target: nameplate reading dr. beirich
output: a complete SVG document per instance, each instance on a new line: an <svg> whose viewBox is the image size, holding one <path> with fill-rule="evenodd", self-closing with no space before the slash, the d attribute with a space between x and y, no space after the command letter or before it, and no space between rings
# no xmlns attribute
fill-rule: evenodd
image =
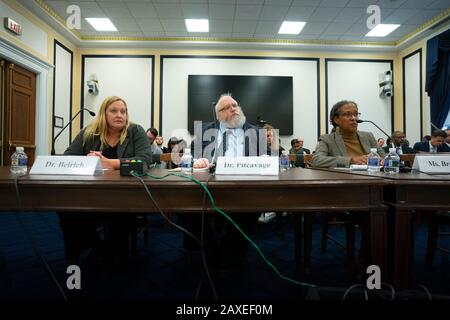
<svg viewBox="0 0 450 320"><path fill-rule="evenodd" d="M418 170L422 172L433 174L450 174L450 154L428 154L426 155L416 155L414 161L412 169Z"/></svg>
<svg viewBox="0 0 450 320"><path fill-rule="evenodd" d="M35 161L30 171L30 175L34 174L51 175L99 175L103 174L102 164L99 157L91 156L38 156Z"/></svg>
<svg viewBox="0 0 450 320"><path fill-rule="evenodd" d="M217 161L216 170L216 175L277 175L279 172L279 158L277 157L263 156L265 157L218 157Z"/></svg>

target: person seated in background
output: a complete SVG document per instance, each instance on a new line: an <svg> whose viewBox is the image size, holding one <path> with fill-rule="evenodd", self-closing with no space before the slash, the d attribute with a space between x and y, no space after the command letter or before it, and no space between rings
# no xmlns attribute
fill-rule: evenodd
<svg viewBox="0 0 450 320"><path fill-rule="evenodd" d="M146 132L147 137L150 144L152 154L154 155L158 155L163 153L161 148L155 143L155 141L158 136L158 130L155 128L148 128Z"/></svg>
<svg viewBox="0 0 450 320"><path fill-rule="evenodd" d="M377 142L378 147L383 148L383 146L385 142L384 138L379 138L378 137Z"/></svg>
<svg viewBox="0 0 450 320"><path fill-rule="evenodd" d="M175 153L178 155L176 156L172 156L171 164L169 165L166 161L162 161L160 167L163 168L173 168L171 169L178 168L178 167L180 163L181 157L185 147L186 147L186 142L183 140L176 137L171 137L168 142L167 144L167 148L165 148L164 153Z"/></svg>
<svg viewBox="0 0 450 320"><path fill-rule="evenodd" d="M394 131L391 136L392 142L394 146L396 149L397 154L400 155L406 154L415 153L413 149L404 144L405 138L405 134L401 131ZM386 145L383 149L385 153L389 153L389 149L393 147L390 145Z"/></svg>
<svg viewBox="0 0 450 320"><path fill-rule="evenodd" d="M348 167L352 164L362 165L367 164L368 156L371 148L377 148L377 151L381 158L385 157L382 149L378 147L377 142L371 132L358 131L358 125L357 121L360 116L356 102L344 100L339 102L334 105L330 112L330 121L335 129L335 131L329 134L320 135L320 142L312 159L312 167Z"/></svg>
<svg viewBox="0 0 450 320"><path fill-rule="evenodd" d="M310 150L306 148L303 147L304 141L305 140L301 137L299 137L299 138L291 140L291 148L289 151L290 154L310 154Z"/></svg>
<svg viewBox="0 0 450 320"><path fill-rule="evenodd" d="M429 142L431 140L431 136L429 135L424 135L426 136L422 137L421 142Z"/></svg>
<svg viewBox="0 0 450 320"><path fill-rule="evenodd" d="M405 137L403 141L403 145L407 147L410 147L410 143L408 139Z"/></svg>
<svg viewBox="0 0 450 320"><path fill-rule="evenodd" d="M276 156L280 156L285 149L281 145L280 139L276 137L279 137L272 125L266 123L262 128L266 130L267 146L267 155L271 156L273 152ZM277 217L278 220L282 215L282 212L263 212L258 219L259 222L266 223Z"/></svg>
<svg viewBox="0 0 450 320"><path fill-rule="evenodd" d="M444 152L450 152L450 129L447 129L446 131L447 137L446 137L444 142L442 146L443 153Z"/></svg>
<svg viewBox="0 0 450 320"><path fill-rule="evenodd" d="M272 151L278 150L278 152L277 156L280 156L285 149L281 146L279 138L274 137L275 133L273 126L269 124L265 124L262 128L266 130L267 146L267 155L272 155Z"/></svg>
<svg viewBox="0 0 450 320"><path fill-rule="evenodd" d="M64 155L83 155L99 157L104 169L119 169L121 160L126 159L133 160L140 160L150 165L151 160L151 154L149 142L144 129L139 125L130 122L126 102L118 97L112 96L106 98L102 103L97 115L88 126L81 131L67 149ZM107 258L112 260L112 262L122 264L128 260L129 236L132 226L136 219L136 215L104 214L100 216L106 220L108 233L105 238L108 239L104 245L100 238L96 226L99 219L95 213L58 213L64 239L66 258L74 263L82 253L91 248L106 253L101 249L106 249Z"/></svg>
<svg viewBox="0 0 450 320"><path fill-rule="evenodd" d="M390 148L393 147L392 142L392 138L390 137L388 137L386 141L386 147Z"/></svg>
<svg viewBox="0 0 450 320"><path fill-rule="evenodd" d="M163 146L164 141L163 137L158 135L155 140L156 145L161 149L163 153L166 153L165 149L167 148Z"/></svg>
<svg viewBox="0 0 450 320"><path fill-rule="evenodd" d="M305 164L303 159L303 155L306 154L310 154L310 150L305 148L303 148L303 145L304 139L300 137L299 138L293 139L291 141L291 149L289 150L289 154L292 155L296 155L297 157L296 161L291 161L291 165L295 167L305 167Z"/></svg>
<svg viewBox="0 0 450 320"><path fill-rule="evenodd" d="M446 152L443 150L445 150L443 146L444 142L447 137L447 135L445 131L441 130L436 130L432 133L430 141L424 142L416 142L413 148L415 152L427 152L431 153L442 152Z"/></svg>
<svg viewBox="0 0 450 320"><path fill-rule="evenodd" d="M165 148L164 153L170 153L174 146L178 143L178 139L175 137L171 137L167 143L167 147Z"/></svg>

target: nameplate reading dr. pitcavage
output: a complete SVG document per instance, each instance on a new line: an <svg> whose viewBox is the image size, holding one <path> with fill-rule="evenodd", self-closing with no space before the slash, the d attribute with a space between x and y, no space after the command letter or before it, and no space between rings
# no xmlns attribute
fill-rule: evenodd
<svg viewBox="0 0 450 320"><path fill-rule="evenodd" d="M264 156L266 157L218 157L217 161L216 170L216 174L221 175L278 175L279 171L279 157Z"/></svg>
<svg viewBox="0 0 450 320"><path fill-rule="evenodd" d="M433 174L450 174L450 154L441 154L431 154L423 155L417 154L415 157L412 169L414 170L418 170L422 172Z"/></svg>
<svg viewBox="0 0 450 320"><path fill-rule="evenodd" d="M35 161L30 171L30 175L34 174L53 175L99 175L103 174L102 164L99 157L93 156L38 156Z"/></svg>

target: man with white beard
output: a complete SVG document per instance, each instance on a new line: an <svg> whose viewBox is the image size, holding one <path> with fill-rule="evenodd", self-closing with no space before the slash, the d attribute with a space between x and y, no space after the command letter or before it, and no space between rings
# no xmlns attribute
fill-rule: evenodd
<svg viewBox="0 0 450 320"><path fill-rule="evenodd" d="M210 162L215 162L218 156L234 157L239 156L259 156L259 145L266 146L265 134L264 141L259 142L259 128L246 122L246 118L241 108L235 99L229 94L222 94L215 106L215 112L217 121L203 124L201 128L196 125L195 132L196 137L192 144L195 161L194 168L202 168L208 166ZM216 227L214 231L208 221L204 222L204 247L211 266L215 269L230 270L242 266L248 247L249 243L230 221L218 214L205 214L205 219L214 218ZM260 214L259 212L239 213L225 212L248 236L251 236ZM179 215L185 227L200 239L202 222L200 213ZM190 250L198 249L198 245L190 236L184 234L184 248ZM223 226L224 232L216 230L218 225ZM264 154L267 150L261 150Z"/></svg>
<svg viewBox="0 0 450 320"><path fill-rule="evenodd" d="M236 157L237 156L259 156L258 127L252 125L246 122L246 118L241 108L235 99L229 94L222 94L215 106L216 117L217 121L202 124L201 130L197 122L195 125L195 133L196 137L193 143L193 150L194 158L198 159L194 164L194 168L202 168L208 165L210 161L215 162L218 156ZM262 142L265 146L265 141Z"/></svg>

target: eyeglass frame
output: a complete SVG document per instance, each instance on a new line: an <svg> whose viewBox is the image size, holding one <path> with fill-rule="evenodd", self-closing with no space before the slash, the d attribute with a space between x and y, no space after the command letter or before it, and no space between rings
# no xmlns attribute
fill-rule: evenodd
<svg viewBox="0 0 450 320"><path fill-rule="evenodd" d="M234 108L238 108L241 106L238 104L229 104L223 108L217 111L219 112L219 113L223 111L227 111L234 107Z"/></svg>
<svg viewBox="0 0 450 320"><path fill-rule="evenodd" d="M343 112L345 113L340 113L337 115L342 116L349 119L353 116L356 118L360 118L361 117L361 113L360 112L356 113L350 112Z"/></svg>

